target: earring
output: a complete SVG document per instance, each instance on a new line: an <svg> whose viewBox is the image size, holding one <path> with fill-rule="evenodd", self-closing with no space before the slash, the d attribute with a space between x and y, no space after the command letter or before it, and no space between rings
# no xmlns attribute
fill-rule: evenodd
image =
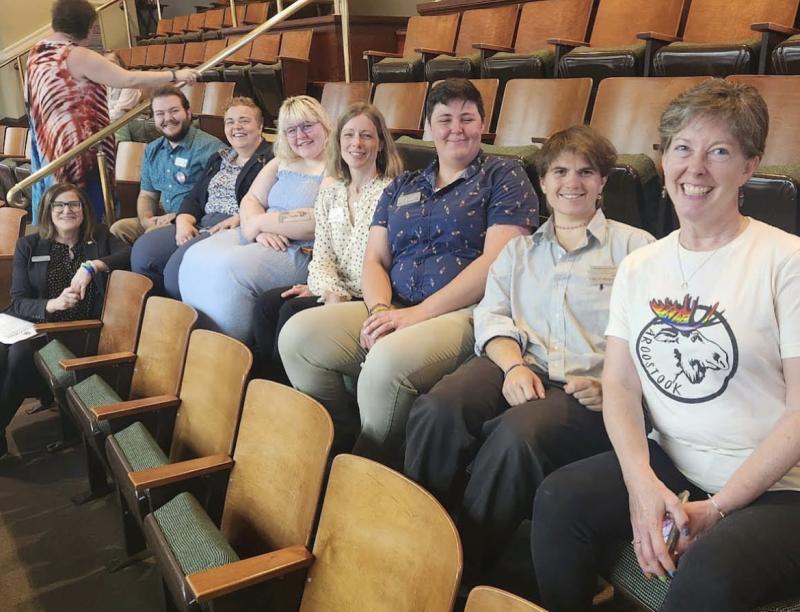
<svg viewBox="0 0 800 612"><path fill-rule="evenodd" d="M603 206L603 195L604 194L600 193L597 198L596 201L596 210L602 208Z"/></svg>
<svg viewBox="0 0 800 612"><path fill-rule="evenodd" d="M661 193L661 199L665 199L667 198L667 194L666 187L664 186L662 186Z"/></svg>
<svg viewBox="0 0 800 612"><path fill-rule="evenodd" d="M738 206L740 209L742 208L744 203L745 195L743 187L740 186L738 194Z"/></svg>

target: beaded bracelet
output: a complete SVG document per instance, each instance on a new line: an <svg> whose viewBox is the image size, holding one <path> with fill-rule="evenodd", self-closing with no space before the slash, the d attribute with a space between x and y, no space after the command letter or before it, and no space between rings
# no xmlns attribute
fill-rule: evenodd
<svg viewBox="0 0 800 612"><path fill-rule="evenodd" d="M725 512L723 512L716 502L713 496L708 494L708 498L710 502L716 511L719 513L720 517L724 519L727 516Z"/></svg>
<svg viewBox="0 0 800 612"><path fill-rule="evenodd" d="M94 277L96 271L91 262L87 260L86 262L81 263L80 267L89 273L92 278Z"/></svg>

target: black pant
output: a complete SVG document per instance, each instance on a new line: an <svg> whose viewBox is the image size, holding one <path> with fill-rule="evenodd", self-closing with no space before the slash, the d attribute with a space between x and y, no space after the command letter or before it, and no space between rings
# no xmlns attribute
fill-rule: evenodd
<svg viewBox="0 0 800 612"><path fill-rule="evenodd" d="M698 539L680 559L661 612L745 612L760 604L800 595L800 491L766 492L746 508L731 513ZM608 546L632 538L627 492L614 451L571 464L550 475L540 487L534 506L531 542L535 568L544 605L553 612L590 610L598 566L597 559L603 558ZM692 500L706 499L705 493L690 483L655 442L649 441L650 464L658 478L673 491L689 490Z"/></svg>
<svg viewBox="0 0 800 612"><path fill-rule="evenodd" d="M46 343L45 337L40 337L21 341L11 345L0 344L0 435L4 432L7 426L26 397L39 396L46 392L46 387L35 366L33 359L34 353Z"/></svg>
<svg viewBox="0 0 800 612"><path fill-rule="evenodd" d="M287 321L295 314L303 310L323 305L318 300L318 296L282 298L281 294L292 287L283 287L270 290L260 296L256 303L253 322L256 354L261 363L255 371L264 378L290 385L281 360L278 349L278 339L280 331Z"/></svg>
<svg viewBox="0 0 800 612"><path fill-rule="evenodd" d="M502 395L503 373L489 358L479 357L471 360L443 379L428 393L417 399L411 409L407 427L405 471L408 476L430 490L458 520L464 548L466 569L479 575L490 569L508 543L520 522L530 515L533 499L539 485L548 474L563 465L612 448L603 425L601 413L588 410L559 386L544 379L546 398L510 407ZM471 461L470 477L461 499L467 468Z"/></svg>

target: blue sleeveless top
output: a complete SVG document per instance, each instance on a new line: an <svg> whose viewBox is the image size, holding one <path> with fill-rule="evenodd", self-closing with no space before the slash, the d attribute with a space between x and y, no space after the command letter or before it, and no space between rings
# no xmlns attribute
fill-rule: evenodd
<svg viewBox="0 0 800 612"><path fill-rule="evenodd" d="M324 174L312 175L284 169L278 169L277 180L270 190L268 197L268 209L279 212L286 212L302 208L313 208ZM292 247L313 246L313 240L307 241L292 241Z"/></svg>

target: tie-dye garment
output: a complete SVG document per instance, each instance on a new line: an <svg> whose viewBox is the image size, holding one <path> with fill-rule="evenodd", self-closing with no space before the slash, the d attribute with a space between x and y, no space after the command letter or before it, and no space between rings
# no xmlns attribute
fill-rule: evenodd
<svg viewBox="0 0 800 612"><path fill-rule="evenodd" d="M66 152L109 124L106 87L97 83L73 77L67 66L67 59L75 44L68 42L45 40L35 45L31 51L27 63L26 99L32 138L32 171L37 170ZM46 188L56 182L69 181L85 189L91 200L97 221L103 219L104 209L97 168L96 149L91 149L78 156L46 179L35 184L33 188L32 209L34 223L37 218L40 200ZM108 159L109 179L113 182L115 149L113 137L99 143Z"/></svg>

